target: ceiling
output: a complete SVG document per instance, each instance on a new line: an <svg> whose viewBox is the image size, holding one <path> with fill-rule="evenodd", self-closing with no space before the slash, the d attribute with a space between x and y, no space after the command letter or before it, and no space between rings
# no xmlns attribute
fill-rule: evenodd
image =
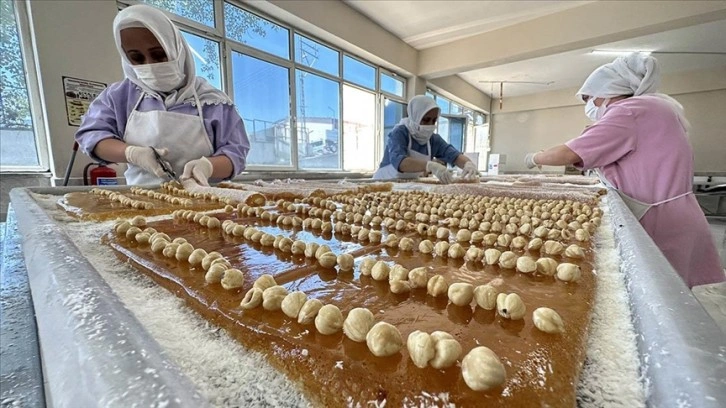
<svg viewBox="0 0 726 408"><path fill-rule="evenodd" d="M659 60L663 74L726 67L726 20L705 23L591 47L467 71L456 72L458 76L490 96L499 96L499 85L481 81L515 81L554 82L548 85L508 83L504 85L504 96L518 96L579 86L594 69L601 65L612 61L617 55L600 55L591 53L592 49L662 51L689 51L718 52L722 55L686 54L652 54ZM397 36L416 49L420 50L449 43L479 34L496 30L594 2L590 1L391 1L365 0L343 0L349 5Z"/></svg>

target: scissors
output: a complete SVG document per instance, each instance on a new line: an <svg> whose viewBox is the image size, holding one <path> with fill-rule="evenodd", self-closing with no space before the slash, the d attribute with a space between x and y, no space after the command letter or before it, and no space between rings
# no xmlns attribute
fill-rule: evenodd
<svg viewBox="0 0 726 408"><path fill-rule="evenodd" d="M151 147L152 150L158 163L167 176L176 181L180 182L171 166L165 161L162 158L154 147Z"/></svg>

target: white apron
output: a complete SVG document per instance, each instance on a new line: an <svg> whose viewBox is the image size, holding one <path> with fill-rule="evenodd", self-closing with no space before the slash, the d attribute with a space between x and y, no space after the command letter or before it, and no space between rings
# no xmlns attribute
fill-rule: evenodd
<svg viewBox="0 0 726 408"><path fill-rule="evenodd" d="M168 154L162 159L169 162L177 176L181 176L185 164L191 160L206 156L210 156L214 151L205 127L202 112L202 106L195 91L194 95L198 112L198 116L158 110L145 112L141 112L137 109L145 94L143 93L135 105L128 119L124 136L124 140L127 144L139 146L149 146L157 148L168 148ZM160 178L138 166L130 164L124 174L128 185L157 184L168 180Z"/></svg>
<svg viewBox="0 0 726 408"><path fill-rule="evenodd" d="M598 177L605 186L616 191L621 198L634 215L640 221L649 209L686 196L694 192L691 191L654 203L647 203L640 201L625 194L621 191L613 186L604 176L600 169L598 168L595 170Z"/></svg>
<svg viewBox="0 0 726 408"><path fill-rule="evenodd" d="M422 176L423 172L400 172L391 164L379 168L374 174L372 178L377 180L402 178L409 179L418 178ZM411 149L412 143L412 138L409 134L408 149L408 157L416 159L422 159L427 161L431 161L431 147L430 138L427 144L428 155L420 153Z"/></svg>

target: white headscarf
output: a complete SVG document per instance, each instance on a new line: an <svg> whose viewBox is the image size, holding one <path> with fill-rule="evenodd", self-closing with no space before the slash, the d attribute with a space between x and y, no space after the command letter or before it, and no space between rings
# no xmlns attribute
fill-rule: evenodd
<svg viewBox="0 0 726 408"><path fill-rule="evenodd" d="M618 96L638 96L647 95L659 98L669 103L678 116L680 122L687 133L691 125L685 117L684 110L681 104L668 95L656 92L660 82L660 68L657 60L650 55L639 53L632 53L626 56L619 57L612 62L601 66L593 71L576 94L580 98L585 95L597 98L610 98Z"/></svg>
<svg viewBox="0 0 726 408"><path fill-rule="evenodd" d="M408 116L402 119L398 124L406 126L411 136L415 137L419 135L420 127L420 123L422 119L427 113L433 109L440 109L433 98L423 95L417 95L410 100L407 107Z"/></svg>
<svg viewBox="0 0 726 408"><path fill-rule="evenodd" d="M194 60L188 45L178 29L173 23L161 10L145 5L134 5L121 10L114 20L113 26L115 42L122 59L122 66L125 76L145 92L160 97L168 107L189 101L195 104L194 97L195 91L202 104L233 103L226 94L210 85L205 79L196 77ZM147 87L137 76L121 45L120 33L122 29L137 27L146 28L153 33L163 48L170 62L176 62L180 71L184 74L185 78L182 86L175 90L168 93L161 93Z"/></svg>

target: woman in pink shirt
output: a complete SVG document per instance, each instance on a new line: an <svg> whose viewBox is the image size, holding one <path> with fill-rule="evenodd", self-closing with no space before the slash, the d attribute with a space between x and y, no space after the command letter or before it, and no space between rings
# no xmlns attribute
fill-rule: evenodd
<svg viewBox="0 0 726 408"><path fill-rule="evenodd" d="M577 94L586 104L586 115L595 122L578 137L566 143L541 152L528 154L525 160L528 168L544 165L564 165L571 164L584 169L595 169L605 184L617 191L648 233L689 287L724 281L725 277L706 220L692 191L693 154L687 135L689 125L683 114L682 106L667 95L655 93L659 78L658 62L652 57L640 54L632 54L600 67L589 76Z"/></svg>

